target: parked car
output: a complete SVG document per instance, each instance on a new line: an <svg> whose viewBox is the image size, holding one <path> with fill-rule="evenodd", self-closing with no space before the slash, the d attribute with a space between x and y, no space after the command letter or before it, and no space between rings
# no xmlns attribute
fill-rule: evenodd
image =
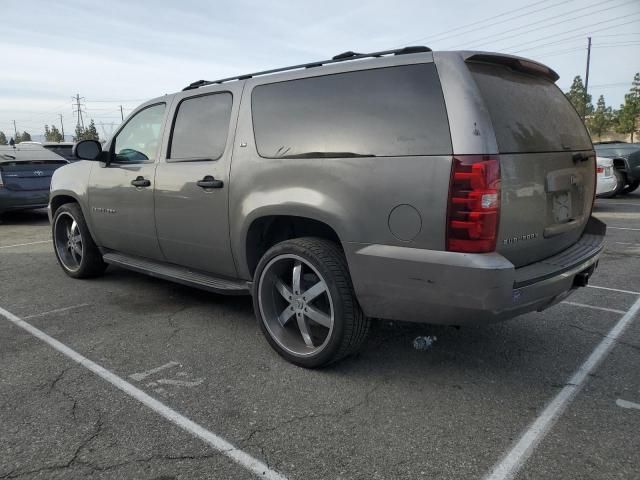
<svg viewBox="0 0 640 480"><path fill-rule="evenodd" d="M72 152L73 142L43 142L43 147L59 155L64 158L70 162L76 161L78 159L73 156Z"/></svg>
<svg viewBox="0 0 640 480"><path fill-rule="evenodd" d="M598 262L606 227L590 215L595 193L595 156L590 138L575 110L555 83L558 74L540 63L508 55L473 52L434 52L423 46L363 55L347 52L329 60L226 79L194 82L181 92L152 99L137 108L104 146L85 140L74 147L77 157L87 160L65 166L54 174L49 208L56 256L64 272L75 279L101 275L109 263L222 294L252 294L257 320L268 342L281 356L303 367L320 367L356 351L368 333L370 317L448 324L484 324L547 308L587 282Z"/></svg>
<svg viewBox="0 0 640 480"><path fill-rule="evenodd" d="M613 159L602 157L596 157L597 167L597 175L596 196L604 198L610 198L615 197L617 193L623 189L625 185L622 174L615 169L613 163Z"/></svg>
<svg viewBox="0 0 640 480"><path fill-rule="evenodd" d="M30 144L20 143L14 147L10 146L0 146L0 214L10 210L16 210L33 209L46 207L48 203L51 178L55 170L69 163L68 161L36 144Z"/></svg>
<svg viewBox="0 0 640 480"><path fill-rule="evenodd" d="M626 194L635 191L640 185L640 157L636 156L634 160L630 160L630 155L635 152L640 151L640 144L614 141L609 142L603 142L595 143L594 146L596 153L599 157L604 157L613 159L615 168L622 176L625 186L619 193Z"/></svg>

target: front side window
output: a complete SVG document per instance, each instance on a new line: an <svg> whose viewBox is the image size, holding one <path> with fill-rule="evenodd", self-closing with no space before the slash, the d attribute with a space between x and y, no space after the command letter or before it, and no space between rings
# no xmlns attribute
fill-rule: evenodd
<svg viewBox="0 0 640 480"><path fill-rule="evenodd" d="M256 87L252 94L252 107L255 139L259 155L268 158L329 158L371 156L445 155L452 153L452 148L447 115L438 74L433 64L418 64L359 71L273 83Z"/></svg>
<svg viewBox="0 0 640 480"><path fill-rule="evenodd" d="M185 99L180 104L176 115L172 133L170 149L168 157L171 161L190 160L217 160L223 155L225 148L228 134L232 104L232 94L224 92Z"/></svg>
<svg viewBox="0 0 640 480"><path fill-rule="evenodd" d="M158 104L142 110L132 117L117 135L114 141L115 162L120 163L140 163L155 160L161 140L161 129L164 118L165 104Z"/></svg>

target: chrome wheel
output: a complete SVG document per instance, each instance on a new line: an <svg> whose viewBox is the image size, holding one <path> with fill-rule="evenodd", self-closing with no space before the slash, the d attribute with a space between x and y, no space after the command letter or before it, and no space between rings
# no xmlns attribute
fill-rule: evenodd
<svg viewBox="0 0 640 480"><path fill-rule="evenodd" d="M304 356L315 355L324 349L328 343L334 326L334 310L333 301L326 282L316 268L303 258L292 254L283 254L274 258L265 266L259 279L258 292L258 301L262 320L272 338L285 350L296 356Z"/></svg>
<svg viewBox="0 0 640 480"><path fill-rule="evenodd" d="M82 260L84 250L84 246L81 232L77 222L72 215L66 212L62 212L56 217L54 228L54 241L56 250L63 267L72 272L77 271L80 267Z"/></svg>

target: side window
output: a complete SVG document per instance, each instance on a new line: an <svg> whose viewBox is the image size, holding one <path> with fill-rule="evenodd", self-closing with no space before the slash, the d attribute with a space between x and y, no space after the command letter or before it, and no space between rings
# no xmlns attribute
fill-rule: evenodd
<svg viewBox="0 0 640 480"><path fill-rule="evenodd" d="M173 127L170 148L168 156L169 161L194 160L217 160L224 154L230 122L232 103L232 94L225 92L183 99L178 108Z"/></svg>
<svg viewBox="0 0 640 480"><path fill-rule="evenodd" d="M252 112L255 138L259 154L266 158L315 158L378 156L445 155L452 152L448 120L438 73L433 64L418 64L395 67L390 67L313 77L257 86L252 93Z"/></svg>
<svg viewBox="0 0 640 480"><path fill-rule="evenodd" d="M117 135L114 141L115 162L120 163L140 163L154 160L157 154L161 138L161 128L164 118L165 104L159 104L143 109L131 118L123 128Z"/></svg>

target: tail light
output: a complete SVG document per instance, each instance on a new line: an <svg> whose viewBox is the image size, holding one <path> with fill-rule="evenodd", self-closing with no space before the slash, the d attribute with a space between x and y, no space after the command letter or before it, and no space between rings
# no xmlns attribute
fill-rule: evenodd
<svg viewBox="0 0 640 480"><path fill-rule="evenodd" d="M447 218L447 250L453 252L482 253L495 251L498 230L500 207L500 178L499 157L495 155L464 155L454 157L449 192L449 200Z"/></svg>
<svg viewBox="0 0 640 480"><path fill-rule="evenodd" d="M596 169L597 174L601 174L604 173L605 168L601 166L597 166Z"/></svg>

